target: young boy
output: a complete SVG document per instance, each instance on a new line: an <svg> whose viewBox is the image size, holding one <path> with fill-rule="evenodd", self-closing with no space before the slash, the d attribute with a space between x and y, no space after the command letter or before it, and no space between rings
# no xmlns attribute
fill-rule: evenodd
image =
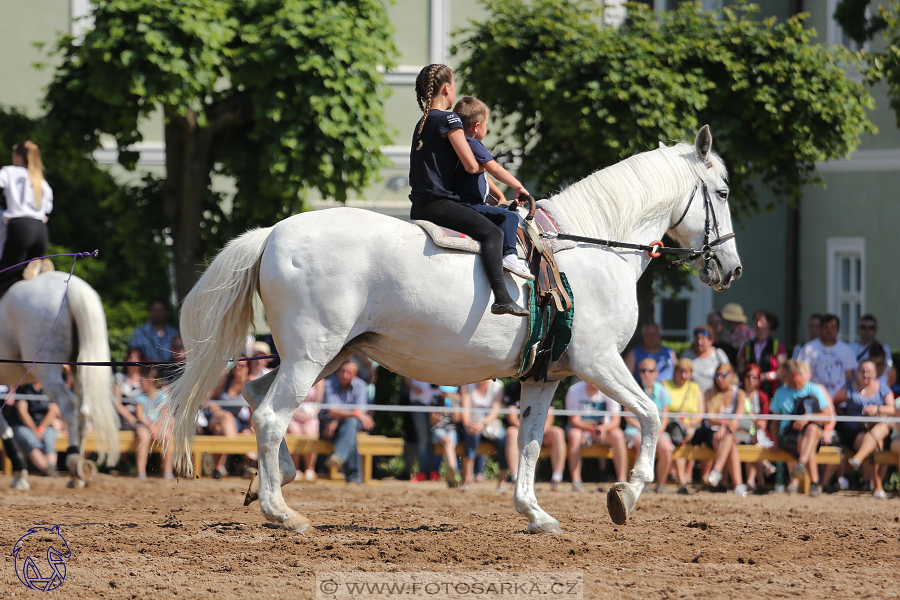
<svg viewBox="0 0 900 600"><path fill-rule="evenodd" d="M474 174L468 173L461 165L457 165L454 174L453 186L460 198L459 203L482 214L502 229L504 235L503 248L503 268L529 281L534 279L524 262L519 259L516 252L516 235L519 219L517 213L495 206L504 199L502 192L490 178L486 177L485 172L516 190L522 188L522 184L503 167L496 162L481 141L486 135L489 110L485 104L476 98L465 96L458 101L453 110L461 119L467 142L482 170Z"/></svg>

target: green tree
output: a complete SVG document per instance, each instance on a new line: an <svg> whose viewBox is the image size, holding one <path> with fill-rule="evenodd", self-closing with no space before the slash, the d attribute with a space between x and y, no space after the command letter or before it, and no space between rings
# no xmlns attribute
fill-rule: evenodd
<svg viewBox="0 0 900 600"><path fill-rule="evenodd" d="M657 13L639 4L629 4L629 21L619 29L601 26L597 3L580 0L537 0L526 5L514 0L484 0L491 17L470 28L456 49L465 55L459 75L472 92L487 103L513 141L512 147L525 148L521 167L544 189L555 189L630 155L656 146L657 140L692 139L700 125L710 123L716 150L729 166L732 210L746 215L759 209L757 181L788 202L801 196L802 186L822 180L814 171L817 162L846 155L857 147L861 133L875 131L865 112L875 106L864 86L847 79L842 65L853 61L847 49L812 44L812 31L803 28L803 15L783 21L756 18L757 7L742 4L719 11L703 11L698 3L682 3L677 11Z"/></svg>
<svg viewBox="0 0 900 600"><path fill-rule="evenodd" d="M141 139L140 122L159 109L165 117L166 176L160 202L152 207L162 213L172 237L177 294L182 298L196 280L204 255L249 226L273 222L301 210L304 188L316 188L323 194L344 200L349 190L362 190L385 162L378 149L390 141L379 98L383 83L379 68L390 65L395 52L385 8L379 0L99 0L93 4L94 27L80 40L63 35L53 51L61 60L46 94L47 119L53 135L87 152L99 147L103 133L113 137L119 149L119 162L134 169L137 155L127 149ZM221 198L209 191L212 173L235 177L238 192L228 212L223 211Z"/></svg>
<svg viewBox="0 0 900 600"><path fill-rule="evenodd" d="M900 2L891 0L888 6L878 6L874 14L869 7L870 0L842 0L837 6L833 16L839 22L846 34L859 44L873 40L880 32L884 37L884 51L866 51L860 52L866 64L865 73L870 86L883 81L887 85L889 102L896 115L898 128L900 128Z"/></svg>

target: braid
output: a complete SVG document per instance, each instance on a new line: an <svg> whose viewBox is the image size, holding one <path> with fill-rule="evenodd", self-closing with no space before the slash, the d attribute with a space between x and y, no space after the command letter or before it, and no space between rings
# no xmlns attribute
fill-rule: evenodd
<svg viewBox="0 0 900 600"><path fill-rule="evenodd" d="M430 105L433 95L434 75L440 65L435 64L428 67L427 83L425 87L425 98L417 94L417 100L420 108L423 112L423 116L421 120L416 135L421 136ZM416 150L420 150L423 146L423 141L420 137Z"/></svg>

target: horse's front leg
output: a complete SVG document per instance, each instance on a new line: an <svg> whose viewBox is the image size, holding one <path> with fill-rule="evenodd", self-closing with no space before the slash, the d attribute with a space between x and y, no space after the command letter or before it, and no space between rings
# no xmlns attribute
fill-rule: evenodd
<svg viewBox="0 0 900 600"><path fill-rule="evenodd" d="M562 533L559 522L538 506L534 491L535 472L540 453L546 418L558 381L545 384L523 383L520 407L520 425L518 435L518 442L520 453L518 475L514 492L514 505L517 511L529 519L528 533Z"/></svg>
<svg viewBox="0 0 900 600"><path fill-rule="evenodd" d="M653 468L660 425L660 421L656 407L632 376L618 352L612 347L593 357L592 363L585 366L573 365L576 375L591 383L634 414L638 421L641 429L641 448L634 467L627 483L621 482L613 486L608 493L607 503L610 516L614 523L621 525L626 522L645 486L653 480L654 476Z"/></svg>

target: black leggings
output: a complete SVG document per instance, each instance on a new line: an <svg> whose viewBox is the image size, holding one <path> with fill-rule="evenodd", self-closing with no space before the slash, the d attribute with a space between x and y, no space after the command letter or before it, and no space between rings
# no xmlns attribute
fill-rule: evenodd
<svg viewBox="0 0 900 600"><path fill-rule="evenodd" d="M7 237L0 263L0 270L47 254L48 236L46 225L43 221L27 217L12 219L7 226ZM15 283L22 279L22 275L26 265L21 265L0 274L0 294L4 293Z"/></svg>
<svg viewBox="0 0 900 600"><path fill-rule="evenodd" d="M427 200L419 200L412 203L410 214L411 220L427 220L437 225L458 231L481 243L482 263L494 295L495 302L505 303L513 301L505 286L502 264L503 231L483 215L452 200L436 198Z"/></svg>

